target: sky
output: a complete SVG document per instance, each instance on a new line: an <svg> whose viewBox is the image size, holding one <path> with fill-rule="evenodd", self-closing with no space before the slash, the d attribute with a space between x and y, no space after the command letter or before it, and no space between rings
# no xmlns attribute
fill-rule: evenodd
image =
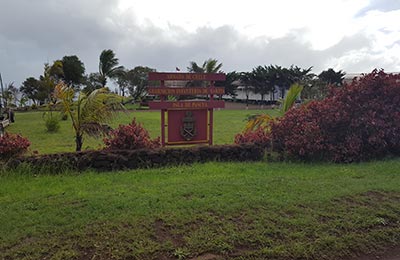
<svg viewBox="0 0 400 260"><path fill-rule="evenodd" d="M135 0L0 0L0 72L5 83L14 82L17 87L28 77L39 77L43 72L44 63L50 63L67 55L77 55L85 65L86 73L97 72L100 52L105 49L112 49L122 65L129 69L139 65L152 67L160 71L175 71L176 66L185 72L190 61L195 61L200 64L209 58L214 58L223 63L223 71L249 71L256 66L274 64L287 67L293 64L304 68L313 67L313 72L317 74L326 69L332 68L350 73L369 72L376 68L391 72L400 72L400 0L265 0L231 1Z"/></svg>

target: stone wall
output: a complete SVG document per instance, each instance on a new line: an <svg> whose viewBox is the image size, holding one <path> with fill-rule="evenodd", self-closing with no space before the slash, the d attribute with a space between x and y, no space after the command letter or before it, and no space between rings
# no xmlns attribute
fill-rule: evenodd
<svg viewBox="0 0 400 260"><path fill-rule="evenodd" d="M218 161L256 161L261 160L264 156L264 149L256 145L246 144L243 145L200 146L185 148L165 148L149 150L150 149L130 150L101 150L70 153L64 153L34 156L14 159L8 163L9 167L14 168L23 163L28 163L33 167L50 169L55 172L64 170L68 168L71 169L81 171L88 169L93 169L99 171L106 171L143 168L159 167L173 165L189 164L197 162Z"/></svg>

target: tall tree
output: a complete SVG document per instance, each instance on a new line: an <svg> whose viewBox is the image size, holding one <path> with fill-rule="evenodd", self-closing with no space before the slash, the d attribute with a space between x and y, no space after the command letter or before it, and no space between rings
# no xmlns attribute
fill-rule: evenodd
<svg viewBox="0 0 400 260"><path fill-rule="evenodd" d="M103 88L102 87L102 83L101 78L99 73L90 73L90 74L85 76L83 80L83 83L84 87L82 91L87 94L97 89Z"/></svg>
<svg viewBox="0 0 400 260"><path fill-rule="evenodd" d="M63 78L65 82L69 85L73 86L77 90L84 81L85 67L82 61L75 55L72 56L64 56L61 61L63 66L63 71L64 75Z"/></svg>
<svg viewBox="0 0 400 260"><path fill-rule="evenodd" d="M41 91L40 94L42 95L46 95L45 101L51 102L55 103L56 101L53 95L54 89L57 83L58 84L64 77L63 65L60 59L56 61L54 61L54 63L50 66L47 62L44 66L44 72L42 76L40 76Z"/></svg>
<svg viewBox="0 0 400 260"><path fill-rule="evenodd" d="M225 93L226 95L230 95L230 96L235 98L238 85L240 85L240 73L236 72L237 71L233 71L226 74L226 80L224 81L216 81L215 86L220 87L224 87L225 89Z"/></svg>
<svg viewBox="0 0 400 260"><path fill-rule="evenodd" d="M106 50L103 50L101 54L100 53L99 66L100 81L102 85L102 87L105 87L107 82L107 78L115 79L120 75L124 73L124 67L122 66L118 66L119 62L118 58L115 57L115 53L111 50L110 49Z"/></svg>
<svg viewBox="0 0 400 260"><path fill-rule="evenodd" d="M261 96L261 100L264 101L264 99L265 95L271 92L274 88L273 82L274 83L275 82L273 78L274 76L273 72L268 68L270 67L262 66L258 66L252 70L251 75L250 73L251 78L250 79L252 84L254 88L254 92L260 94Z"/></svg>
<svg viewBox="0 0 400 260"><path fill-rule="evenodd" d="M116 80L116 82L118 86L119 90L119 94L124 97L126 92L128 89L128 80L127 75L128 71L126 69L123 74L119 75Z"/></svg>
<svg viewBox="0 0 400 260"><path fill-rule="evenodd" d="M286 91L290 88L292 84L302 82L312 70L312 67L311 67L307 69L302 69L296 66L292 66L289 68L283 68L279 66L272 66L273 70L276 75L277 84L279 87L281 91L281 98L284 98L285 96Z"/></svg>
<svg viewBox="0 0 400 260"><path fill-rule="evenodd" d="M82 92L81 91L75 103L74 99L75 93L74 89L62 82L56 85L55 95L60 101L64 112L70 116L75 133L76 151L81 151L83 143L83 137L85 134L94 136L98 136L106 131L104 124L108 122L115 117L118 110L123 108L117 95L111 93L105 88L97 89L93 91L88 95Z"/></svg>
<svg viewBox="0 0 400 260"><path fill-rule="evenodd" d="M147 88L149 83L148 78L148 73L151 72L155 72L156 70L152 68L144 66L138 66L131 70L130 70L126 73L127 87L130 94L134 100L138 100L142 98L146 93Z"/></svg>
<svg viewBox="0 0 400 260"><path fill-rule="evenodd" d="M43 77L45 78L49 78L55 82L59 82L58 81L63 79L64 77L64 71L63 64L61 60L55 60L51 66L50 65L46 63L45 65Z"/></svg>
<svg viewBox="0 0 400 260"><path fill-rule="evenodd" d="M330 69L321 72L318 76L319 79L325 82L330 85L332 85L341 86L343 83L344 77L346 73L340 70L336 72L332 68L328 68Z"/></svg>
<svg viewBox="0 0 400 260"><path fill-rule="evenodd" d="M248 108L248 104L250 92L254 90L254 88L252 84L252 77L251 72L241 72L240 75L240 86L242 86L246 96L246 109Z"/></svg>
<svg viewBox="0 0 400 260"><path fill-rule="evenodd" d="M27 98L31 99L34 104L36 105L37 103L37 94L39 87L39 81L33 77L29 77L23 82L20 88L21 93L23 93Z"/></svg>
<svg viewBox="0 0 400 260"><path fill-rule="evenodd" d="M5 102L5 107L13 105L14 106L18 105L17 104L18 98L17 96L19 91L17 87L15 87L13 82L6 84L6 89L5 89L3 98L5 99L6 103Z"/></svg>

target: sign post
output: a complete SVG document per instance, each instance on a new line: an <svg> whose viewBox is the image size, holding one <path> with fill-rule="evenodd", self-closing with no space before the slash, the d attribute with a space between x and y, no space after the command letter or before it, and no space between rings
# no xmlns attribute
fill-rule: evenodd
<svg viewBox="0 0 400 260"><path fill-rule="evenodd" d="M221 73L165 73L149 72L149 81L160 81L160 87L149 87L148 94L160 96L160 101L149 102L150 109L157 109L161 110L161 142L163 147L167 145L181 145L200 144L202 143L212 145L213 141L213 108L224 108L224 101L214 100L214 95L221 95L225 93L224 88L214 86L214 81L225 81L225 74ZM203 81L208 82L208 87L165 87L165 81ZM180 96L191 96L200 95L205 96L207 100L166 101L167 95Z"/></svg>

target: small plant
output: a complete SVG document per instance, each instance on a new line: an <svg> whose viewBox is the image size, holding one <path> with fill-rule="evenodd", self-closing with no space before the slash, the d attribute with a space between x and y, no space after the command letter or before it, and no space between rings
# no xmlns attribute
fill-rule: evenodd
<svg viewBox="0 0 400 260"><path fill-rule="evenodd" d="M3 160L7 160L15 156L18 156L24 154L27 150L30 145L30 143L28 139L17 134L7 133L4 136L0 137L0 159Z"/></svg>
<svg viewBox="0 0 400 260"><path fill-rule="evenodd" d="M142 125L137 123L135 118L131 123L127 125L121 125L116 129L109 132L109 138L104 138L104 142L107 148L108 149L115 150L119 149L126 150L132 150L144 148L148 148L152 149L160 146L160 139L159 137L155 139L151 140L149 133Z"/></svg>
<svg viewBox="0 0 400 260"><path fill-rule="evenodd" d="M43 115L43 116L45 123L46 128L48 132L56 132L59 130L60 126L60 125L58 117L55 116L54 117L52 112L45 112Z"/></svg>
<svg viewBox="0 0 400 260"><path fill-rule="evenodd" d="M175 249L174 253L173 253L176 258L182 260L180 259L185 259L189 256L189 252L184 248L178 248L176 249Z"/></svg>

